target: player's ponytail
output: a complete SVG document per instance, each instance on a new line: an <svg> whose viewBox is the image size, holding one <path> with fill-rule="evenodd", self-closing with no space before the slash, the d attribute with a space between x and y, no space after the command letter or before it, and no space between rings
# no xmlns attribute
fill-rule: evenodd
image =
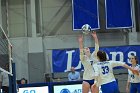
<svg viewBox="0 0 140 93"><path fill-rule="evenodd" d="M97 54L97 56L101 62L103 61L107 61L107 57L105 52L103 51L98 51Z"/></svg>

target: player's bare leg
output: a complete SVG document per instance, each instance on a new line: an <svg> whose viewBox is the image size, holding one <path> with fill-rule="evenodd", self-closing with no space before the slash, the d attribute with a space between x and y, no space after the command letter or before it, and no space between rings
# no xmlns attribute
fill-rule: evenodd
<svg viewBox="0 0 140 93"><path fill-rule="evenodd" d="M92 93L99 93L99 87L97 87L94 83L91 87L91 89Z"/></svg>
<svg viewBox="0 0 140 93"><path fill-rule="evenodd" d="M82 89L82 93L89 93L90 85L90 84L84 81L83 80Z"/></svg>

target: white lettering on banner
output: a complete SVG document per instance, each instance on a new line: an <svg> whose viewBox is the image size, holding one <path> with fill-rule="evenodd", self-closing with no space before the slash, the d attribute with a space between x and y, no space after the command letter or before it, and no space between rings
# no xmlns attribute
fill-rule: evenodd
<svg viewBox="0 0 140 93"><path fill-rule="evenodd" d="M130 65L131 63L129 59L129 57L133 54L135 56L136 56L136 52L135 51L131 51L128 53L128 57L127 61Z"/></svg>
<svg viewBox="0 0 140 93"><path fill-rule="evenodd" d="M66 51L66 54L68 54L67 64L67 68L66 68L65 72L70 71L70 69L72 65L72 55L75 51L76 50L72 50L70 51ZM77 67L74 68L77 69L81 69L81 62L80 60Z"/></svg>
<svg viewBox="0 0 140 93"><path fill-rule="evenodd" d="M109 57L107 53L106 52L107 60L109 60Z"/></svg>
<svg viewBox="0 0 140 93"><path fill-rule="evenodd" d="M66 51L67 56L68 54L67 65L67 70L66 68L65 72L70 71L70 70L72 63L72 53L76 51L74 50L70 50L72 51Z"/></svg>
<svg viewBox="0 0 140 93"><path fill-rule="evenodd" d="M70 71L70 69L72 65L72 55L75 51L76 50L72 50L70 51L66 51L66 53L68 56L67 63L67 67L65 71L65 72ZM120 60L118 61L124 61L124 53L119 51L120 52L109 52L111 53L107 54L107 58L109 58L109 54L110 54L112 59L110 59L115 61L116 60L116 56L119 55L120 57L119 56ZM129 56L133 55L132 54L136 56L136 52L134 51L129 51L128 53L128 57L127 62L130 63L131 63L129 60ZM75 69L81 69L82 65L81 67L81 62L80 60L78 64L76 68L75 66Z"/></svg>
<svg viewBox="0 0 140 93"><path fill-rule="evenodd" d="M110 53L112 56L112 60L116 61L114 60L116 60L116 56L119 55L120 56L120 60L118 61L123 61L124 59L124 57L123 52L110 52Z"/></svg>
<svg viewBox="0 0 140 93"><path fill-rule="evenodd" d="M80 60L77 67L74 68L77 69L81 69L81 62Z"/></svg>

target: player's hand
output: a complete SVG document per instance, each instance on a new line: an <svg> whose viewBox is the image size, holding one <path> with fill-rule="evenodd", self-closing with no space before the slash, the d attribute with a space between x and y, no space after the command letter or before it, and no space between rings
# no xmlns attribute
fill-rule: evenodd
<svg viewBox="0 0 140 93"><path fill-rule="evenodd" d="M139 75L139 71L136 69L132 69L132 73L136 75Z"/></svg>

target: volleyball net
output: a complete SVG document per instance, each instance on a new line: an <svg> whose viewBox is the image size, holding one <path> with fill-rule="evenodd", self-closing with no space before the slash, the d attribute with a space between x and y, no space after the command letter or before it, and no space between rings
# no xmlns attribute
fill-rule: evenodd
<svg viewBox="0 0 140 93"><path fill-rule="evenodd" d="M7 73L11 75L12 75L12 63L11 65L12 61L12 46L8 37L2 27L0 25L0 71L6 72Z"/></svg>

